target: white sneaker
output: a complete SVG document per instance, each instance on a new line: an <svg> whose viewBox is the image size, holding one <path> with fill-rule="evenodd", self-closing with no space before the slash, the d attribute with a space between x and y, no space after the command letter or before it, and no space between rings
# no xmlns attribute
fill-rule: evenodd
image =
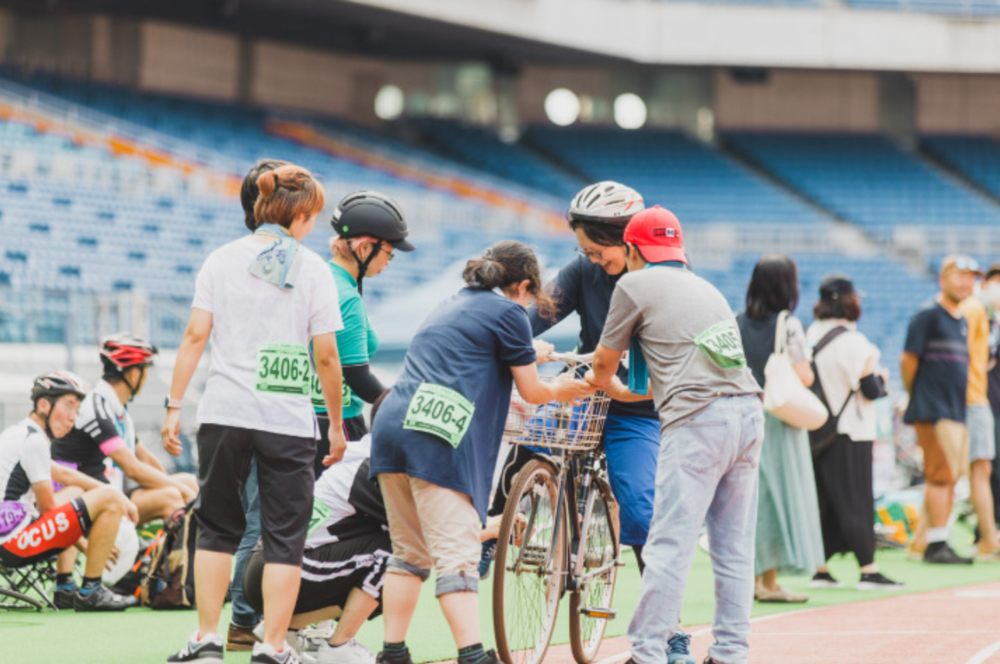
<svg viewBox="0 0 1000 664"><path fill-rule="evenodd" d="M334 647L326 643L321 644L317 656L317 664L375 664L376 658L375 654L365 646L354 639L351 639L338 647Z"/></svg>
<svg viewBox="0 0 1000 664"><path fill-rule="evenodd" d="M294 650L301 664L316 664L316 657L306 651L306 642L302 637L300 632L289 630L286 634L286 644ZM262 642L264 641L264 623L262 620L253 630L254 635Z"/></svg>
<svg viewBox="0 0 1000 664"><path fill-rule="evenodd" d="M251 658L250 660L251 664L300 664L302 660L298 656L297 652L286 643L280 656L273 647L266 643L255 643L253 647Z"/></svg>

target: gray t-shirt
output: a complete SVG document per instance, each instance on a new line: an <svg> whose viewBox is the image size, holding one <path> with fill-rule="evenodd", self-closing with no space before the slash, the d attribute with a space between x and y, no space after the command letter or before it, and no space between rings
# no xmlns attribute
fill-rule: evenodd
<svg viewBox="0 0 1000 664"><path fill-rule="evenodd" d="M713 285L686 269L674 267L651 267L622 277L613 295L601 342L605 347L619 351L629 351L632 336L637 336L648 365L655 403L660 416L662 432L677 425L711 404L719 396L762 393L746 364L740 336L734 315L725 299Z"/></svg>

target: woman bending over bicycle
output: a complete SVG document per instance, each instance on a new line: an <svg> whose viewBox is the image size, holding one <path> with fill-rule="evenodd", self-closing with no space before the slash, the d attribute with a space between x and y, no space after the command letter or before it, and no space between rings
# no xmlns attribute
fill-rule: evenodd
<svg viewBox="0 0 1000 664"><path fill-rule="evenodd" d="M544 312L552 305L543 291L536 257L525 244L503 240L467 264L463 277L468 286L439 305L427 318L411 343L402 373L373 422L371 474L377 476L386 505L393 555L388 564L384 591L385 645L377 660L385 664L412 664L404 639L419 597L421 583L436 569L436 592L458 648L458 664L499 664L496 654L484 652L480 637L477 593L481 527L485 521L492 477L509 406L512 381L525 401L536 404L585 398L592 391L585 383L566 375L549 384L540 381L526 308L534 299Z"/></svg>

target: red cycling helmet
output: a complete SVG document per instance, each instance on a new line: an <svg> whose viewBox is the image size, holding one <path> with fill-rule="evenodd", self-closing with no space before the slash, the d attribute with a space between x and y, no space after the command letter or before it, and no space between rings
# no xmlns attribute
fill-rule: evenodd
<svg viewBox="0 0 1000 664"><path fill-rule="evenodd" d="M122 333L102 339L100 346L100 354L106 371L111 370L120 373L129 368L137 366L142 367L153 365L153 358L158 352L155 346L146 341L126 333Z"/></svg>

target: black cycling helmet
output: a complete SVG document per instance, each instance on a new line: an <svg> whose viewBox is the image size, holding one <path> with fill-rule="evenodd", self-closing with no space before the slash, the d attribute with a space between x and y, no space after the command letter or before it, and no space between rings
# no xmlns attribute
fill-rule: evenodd
<svg viewBox="0 0 1000 664"><path fill-rule="evenodd" d="M46 399L53 408L60 397L69 394L74 394L81 400L85 398L86 387L82 379L69 371L56 371L43 374L35 378L31 392L31 398L34 410L43 420L46 433L51 440L55 438L49 423L52 412L51 407L49 412L43 416L37 412L38 400Z"/></svg>
<svg viewBox="0 0 1000 664"><path fill-rule="evenodd" d="M40 375L34 381L31 393L31 399L33 404L42 398L55 400L66 394L74 394L82 400L86 394L86 388L82 379L71 372L65 371L56 371Z"/></svg>
<svg viewBox="0 0 1000 664"><path fill-rule="evenodd" d="M331 225L340 237L347 239L365 236L377 238L372 251L364 261L355 253L353 248L349 248L358 266L359 272L357 280L359 293L362 292L362 283L368 267L380 251L383 241L400 251L407 252L414 251L417 247L407 240L408 228L401 209L391 198L378 192L365 190L349 194L339 202L331 220Z"/></svg>
<svg viewBox="0 0 1000 664"><path fill-rule="evenodd" d="M340 201L333 214L331 225L340 236L348 239L368 235L387 242L399 251L408 252L415 250L416 246L406 240L409 231L401 209L389 196L373 191L358 191L348 195Z"/></svg>

